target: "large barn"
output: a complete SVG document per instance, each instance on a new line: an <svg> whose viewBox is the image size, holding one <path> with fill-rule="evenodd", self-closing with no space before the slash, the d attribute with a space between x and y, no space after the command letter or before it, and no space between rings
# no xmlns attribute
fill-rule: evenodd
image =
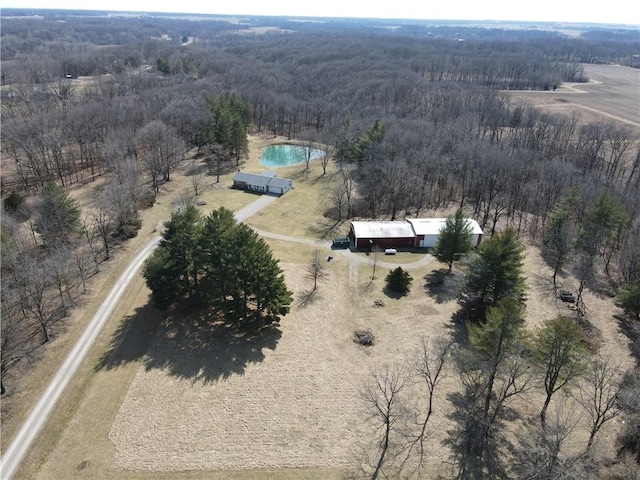
<svg viewBox="0 0 640 480"><path fill-rule="evenodd" d="M352 246L359 249L369 249L376 247L381 249L392 248L431 248L437 243L440 231L445 226L446 218L417 218L404 221L357 221L351 222L349 236ZM475 247L482 241L483 230L475 220L467 219L472 231L472 242Z"/></svg>
<svg viewBox="0 0 640 480"><path fill-rule="evenodd" d="M292 180L289 179L276 177L275 172L267 171L259 174L239 172L233 177L233 187L241 189L256 192L277 195L282 195L292 188Z"/></svg>

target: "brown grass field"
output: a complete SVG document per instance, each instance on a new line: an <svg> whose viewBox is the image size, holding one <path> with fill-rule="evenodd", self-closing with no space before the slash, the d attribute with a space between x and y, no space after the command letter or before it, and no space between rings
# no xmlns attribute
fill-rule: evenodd
<svg viewBox="0 0 640 480"><path fill-rule="evenodd" d="M576 83L563 85L555 91L542 92L536 91L520 91L508 92L512 99L529 103L543 108L551 113L571 110L579 112L584 121L599 121L605 118L619 121L632 126L640 128L640 72L635 68L612 65L600 65L584 64L585 75L591 80L587 83Z"/></svg>
<svg viewBox="0 0 640 480"><path fill-rule="evenodd" d="M410 270L415 282L408 297L390 298L382 291L388 267L378 266L375 279L363 253L357 259L336 253L314 301L301 306L299 300L311 285L304 272L316 246L267 239L283 268L288 286L295 294L294 306L278 327L259 331L236 331L217 325L205 327L194 312L172 312L165 318L150 304L148 291L141 276L133 282L14 478L19 479L264 479L339 479L357 472L372 434L360 395L372 369L386 362L407 361L422 336L455 335L458 328L450 320L458 305L451 296L427 290L425 277L444 266L429 260ZM67 332L45 347L41 361L20 382L20 392L3 404L2 447L6 447L55 370L128 261L168 217L178 193L191 191L189 180L179 173L164 189L157 204L145 212L140 235L126 244L95 278L82 304L67 321ZM293 178L295 188L246 222L259 230L312 239L324 238L332 225L318 205L324 188L331 181L332 169L324 177L316 160L306 174L299 165L279 170L278 175ZM632 365L628 342L613 315L619 313L611 299L588 294L586 300L594 338L622 369ZM533 329L544 320L568 311L549 294L550 273L534 247L527 247L526 268L528 287L527 327ZM450 371L437 398L429 445L431 474L447 473L447 451L440 445L448 427L446 393L459 388L454 374ZM221 205L236 211L257 197L230 189L231 174L208 186L199 199L205 201L204 213ZM250 156L243 168L260 172L258 157L261 146L285 141L281 138L251 137ZM598 452L609 455L622 416L602 430ZM353 330L370 327L378 340L373 347L361 347L352 341ZM550 94L521 94L529 102L568 107ZM589 108L620 117L628 117L628 110L609 112L597 99L602 93L593 93ZM73 192L82 202L91 202L93 184ZM522 402L521 408L538 411L541 399L533 395ZM570 99L572 108L585 109L576 99L580 94L555 92ZM405 253L393 262L414 262L416 257ZM564 286L572 287L572 278L563 278ZM339 225L337 231L343 235L348 225ZM449 212L424 212L441 216Z"/></svg>

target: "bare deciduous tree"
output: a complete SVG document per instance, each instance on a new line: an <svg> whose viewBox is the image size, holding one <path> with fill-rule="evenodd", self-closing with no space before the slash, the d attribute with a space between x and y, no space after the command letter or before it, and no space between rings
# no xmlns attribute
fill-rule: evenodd
<svg viewBox="0 0 640 480"><path fill-rule="evenodd" d="M324 202L329 210L329 214L334 211L335 211L337 222L341 222L343 218L343 211L347 203L346 193L341 185L336 184L323 190L320 195L321 201Z"/></svg>
<svg viewBox="0 0 640 480"><path fill-rule="evenodd" d="M72 269L73 254L72 251L75 247L69 244L63 244L54 249L50 250L48 255L43 263L45 267L44 269L51 278L58 292L60 300L60 305L65 315L69 307L73 306L73 297L71 291L71 283L73 278Z"/></svg>
<svg viewBox="0 0 640 480"><path fill-rule="evenodd" d="M95 267L95 273L99 273L99 263L100 263L98 250L95 245L97 234L95 224L92 220L90 221L86 217L83 219L82 230L88 247Z"/></svg>
<svg viewBox="0 0 640 480"><path fill-rule="evenodd" d="M560 478L573 478L572 469L581 459L579 455L565 453L564 448L569 440L578 428L579 417L571 406L561 402L553 411L546 425L523 430L517 434L518 440L513 462L512 471L516 478L530 480L548 480Z"/></svg>
<svg viewBox="0 0 640 480"><path fill-rule="evenodd" d="M406 370L396 364L386 364L372 372L370 382L363 390L362 397L370 412L376 431L377 453L370 479L375 480L380 476L385 476L385 463L393 448L394 434L398 433L397 427L406 417L407 411L400 399L400 395L407 383L407 375Z"/></svg>
<svg viewBox="0 0 640 480"><path fill-rule="evenodd" d="M315 249L313 253L310 263L307 268L307 278L311 279L313 283L313 287L312 291L316 292L318 281L326 276L327 272L323 261L323 257L319 249Z"/></svg>
<svg viewBox="0 0 640 480"><path fill-rule="evenodd" d="M436 337L430 340L426 337L422 337L421 342L416 351L413 367L421 383L427 387L426 408L426 412L422 411L423 419L420 425L420 431L410 443L407 454L407 458L415 446L419 446L419 467L423 466L426 460L425 443L427 431L427 426L433 412L434 406L434 397L436 388L443 378L445 365L452 349L454 346L451 340L444 337Z"/></svg>
<svg viewBox="0 0 640 480"><path fill-rule="evenodd" d="M590 363L581 386L576 395L576 400L586 411L590 420L589 431L589 436L585 450L586 453L591 449L596 435L605 423L619 415L620 411L618 401L620 390L620 373L610 358L599 355Z"/></svg>
<svg viewBox="0 0 640 480"><path fill-rule="evenodd" d="M194 190L194 195L198 196L200 192L200 188L203 182L206 177L208 167L205 165L193 165L186 171L186 175L189 176L191 184ZM219 181L219 172L218 174L218 183Z"/></svg>
<svg viewBox="0 0 640 480"><path fill-rule="evenodd" d="M305 164L305 170L309 170L310 168L310 163L314 151L313 142L312 140L305 140L302 147L302 153Z"/></svg>
<svg viewBox="0 0 640 480"><path fill-rule="evenodd" d="M7 288L6 282L2 282L1 286L2 290L0 305L1 307L1 313L0 320L1 324L0 335L0 394L4 394L6 390L4 381L7 375L26 353L26 347L29 331L27 323L18 306L20 302L14 298L18 293Z"/></svg>
<svg viewBox="0 0 640 480"><path fill-rule="evenodd" d="M92 213L93 224L103 243L105 254L105 260L110 258L111 235L113 232L115 221L115 216L112 207L108 205L108 201L106 199L99 203Z"/></svg>
<svg viewBox="0 0 640 480"><path fill-rule="evenodd" d="M79 243L73 250L73 254L75 262L75 266L79 274L82 285L82 293L86 293L87 289L87 285L86 282L89 275L89 271L92 260L92 255L88 247Z"/></svg>
<svg viewBox="0 0 640 480"><path fill-rule="evenodd" d="M353 199L355 195L356 189L356 185L354 177L350 170L344 167L340 171L340 178L344 193L345 197L347 210L346 214L346 218L351 218L353 211Z"/></svg>
<svg viewBox="0 0 640 480"><path fill-rule="evenodd" d="M56 317L57 304L55 295L52 294L51 289L55 287L50 280L50 272L42 270L42 263L34 258L25 261L21 274L22 278L21 287L25 293L27 309L34 315L38 322L42 331L43 337L43 343L47 343L51 339L50 330L50 326Z"/></svg>
<svg viewBox="0 0 640 480"><path fill-rule="evenodd" d="M331 159L334 157L336 149L333 145L329 144L324 144L324 155L320 158L321 166L323 171L323 175L325 175L328 166Z"/></svg>
<svg viewBox="0 0 640 480"><path fill-rule="evenodd" d="M170 176L171 172L181 159L185 151L185 147L184 143L170 127L160 121L155 120L145 125L136 135L138 147L138 156L141 157L148 170L150 177L154 195L158 195L161 183L170 181Z"/></svg>

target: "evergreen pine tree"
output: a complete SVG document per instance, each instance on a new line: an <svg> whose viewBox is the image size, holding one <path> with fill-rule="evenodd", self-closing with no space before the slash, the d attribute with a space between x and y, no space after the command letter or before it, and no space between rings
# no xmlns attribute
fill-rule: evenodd
<svg viewBox="0 0 640 480"><path fill-rule="evenodd" d="M618 292L617 297L616 305L624 310L627 315L636 320L640 321L640 278L638 278L632 282L621 286Z"/></svg>
<svg viewBox="0 0 640 480"><path fill-rule="evenodd" d="M479 245L478 253L468 265L466 283L460 299L471 319L484 322L486 309L496 305L504 299L511 298L524 305L525 282L522 274L524 248L513 229L509 228Z"/></svg>
<svg viewBox="0 0 640 480"><path fill-rule="evenodd" d="M453 216L447 217L445 225L439 233L438 240L431 253L439 261L448 265L449 272L451 271L454 261L459 260L461 256L469 252L472 247L472 229L467 218L464 215L461 209L458 209Z"/></svg>
<svg viewBox="0 0 640 480"><path fill-rule="evenodd" d="M41 235L45 244L50 246L58 244L67 240L70 234L81 231L81 223L80 219L81 211L77 201L70 196L63 188L53 183L47 183L43 188L39 196L40 201L36 212L35 229Z"/></svg>
<svg viewBox="0 0 640 480"><path fill-rule="evenodd" d="M399 266L388 274L385 279L387 288L392 291L398 293L405 294L409 292L411 284L413 279L409 273L405 271Z"/></svg>

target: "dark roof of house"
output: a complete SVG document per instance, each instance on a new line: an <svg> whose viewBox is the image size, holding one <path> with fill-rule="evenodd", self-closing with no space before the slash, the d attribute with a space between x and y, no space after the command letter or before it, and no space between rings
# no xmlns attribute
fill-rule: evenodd
<svg viewBox="0 0 640 480"><path fill-rule="evenodd" d="M291 185L292 181L290 179L274 177L269 179L268 184L269 187L282 188L284 188Z"/></svg>
<svg viewBox="0 0 640 480"><path fill-rule="evenodd" d="M276 177L275 172L267 171L259 174L241 172L237 172L232 181L237 182L246 183L254 186L265 187L270 186L275 188L290 186L292 182L290 179L280 178Z"/></svg>
<svg viewBox="0 0 640 480"><path fill-rule="evenodd" d="M234 182L246 183L251 185L265 187L269 181L275 174L270 175L268 174L272 172L265 172L265 174L258 174L239 172L233 178Z"/></svg>

